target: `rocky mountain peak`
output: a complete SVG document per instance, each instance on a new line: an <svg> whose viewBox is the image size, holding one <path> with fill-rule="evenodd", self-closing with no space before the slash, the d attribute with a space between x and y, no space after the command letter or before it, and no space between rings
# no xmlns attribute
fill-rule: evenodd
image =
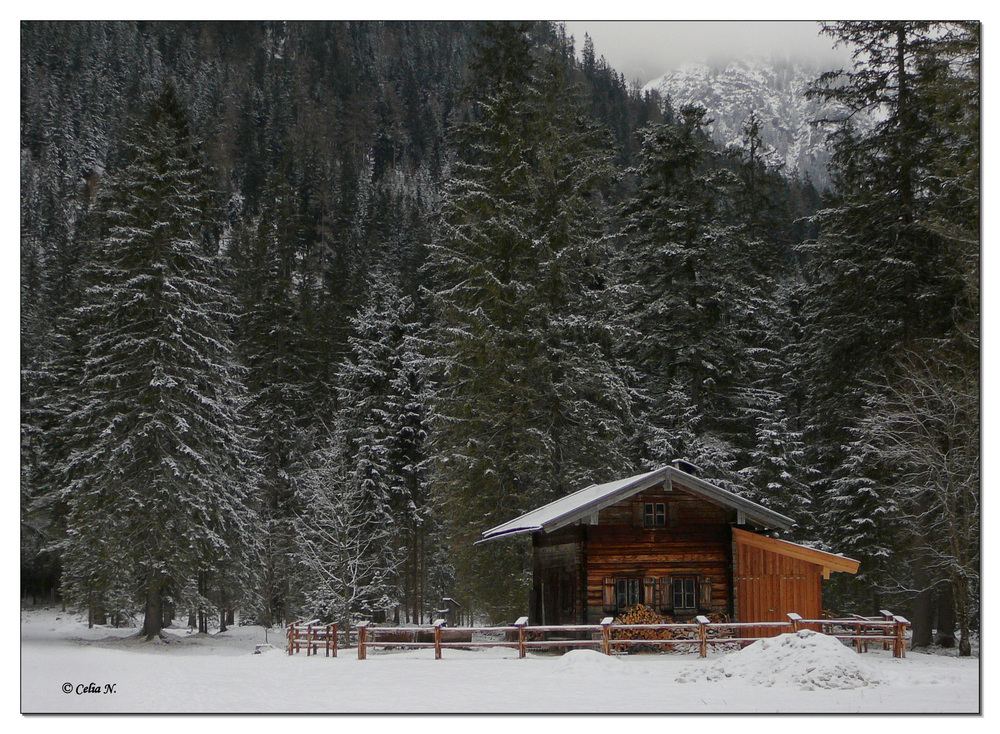
<svg viewBox="0 0 1000 734"><path fill-rule="evenodd" d="M649 82L643 90L656 90L676 107L689 103L700 104L707 109L712 122L709 129L715 141L721 146L740 144L743 126L751 112L756 112L762 123L762 139L769 148L772 165L780 165L787 175L808 175L819 188L827 188L829 180L827 169L829 154L825 143L828 130L813 124L815 120L829 117L836 111L820 100L807 100L804 93L808 85L826 71L819 64L801 60L775 57L770 59L734 59L685 64Z"/></svg>

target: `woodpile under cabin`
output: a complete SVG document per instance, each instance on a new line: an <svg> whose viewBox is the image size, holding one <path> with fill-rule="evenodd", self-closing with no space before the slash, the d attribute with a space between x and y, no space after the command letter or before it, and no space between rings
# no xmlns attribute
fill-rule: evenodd
<svg viewBox="0 0 1000 734"><path fill-rule="evenodd" d="M482 543L530 533L533 545L533 586L529 602L530 624L593 624L641 603L673 621L685 621L696 615L716 613L737 622L785 621L791 611L811 620L822 616L822 580L834 572L857 573L858 561L771 537L767 534L793 528L794 520L703 480L692 465L681 461L654 471L600 485L590 486L484 532Z"/></svg>

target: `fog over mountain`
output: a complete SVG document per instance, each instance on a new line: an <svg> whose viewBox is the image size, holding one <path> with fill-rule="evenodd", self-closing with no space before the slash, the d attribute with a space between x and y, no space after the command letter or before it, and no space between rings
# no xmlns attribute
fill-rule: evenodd
<svg viewBox="0 0 1000 734"><path fill-rule="evenodd" d="M624 75L626 81L644 84L670 70L692 62L707 62L724 54L726 59L780 56L802 59L828 69L838 68L848 62L849 54L843 47L834 49L833 39L820 34L820 23L813 21L566 21L566 31L575 37L577 48L582 48L585 33L591 37L598 55L603 55L611 66Z"/></svg>

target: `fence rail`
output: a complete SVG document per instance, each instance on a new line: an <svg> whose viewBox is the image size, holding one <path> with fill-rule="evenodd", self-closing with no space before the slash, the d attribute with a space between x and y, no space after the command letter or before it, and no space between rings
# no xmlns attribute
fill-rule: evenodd
<svg viewBox="0 0 1000 734"><path fill-rule="evenodd" d="M320 625L318 620L311 620L292 623L288 627L287 631L288 643L287 648L289 656L305 648L307 656L317 654L320 648L324 649L327 656L337 657L338 647L337 624Z"/></svg>
<svg viewBox="0 0 1000 734"><path fill-rule="evenodd" d="M712 622L703 616L696 617L694 622L655 624L615 624L611 617L604 618L598 625L545 625L529 626L527 617L521 617L512 626L480 627L473 626L446 628L444 619L438 619L430 626L379 627L369 622L358 622L355 632L345 632L345 647L351 647L352 638L356 637L358 660L366 659L368 648L434 648L436 659L441 659L443 649L458 649L504 647L516 649L520 658L524 658L528 649L592 647L608 655L632 646L660 647L698 645L699 655L706 658L709 645L732 644L748 644L767 637L756 633L763 628L792 632L813 629L846 642L851 642L858 653L866 651L870 643L881 643L884 649L892 649L894 657L904 658L906 649L906 632L910 624L905 618L883 610L880 617L864 617L805 619L795 613L789 613L787 621L757 622ZM288 628L288 654L292 655L305 648L307 656L324 649L327 656L337 657L338 647L337 624L322 625L316 620L291 624ZM631 637L625 635L637 632L661 633L670 637ZM474 634L489 635L493 639L473 640Z"/></svg>

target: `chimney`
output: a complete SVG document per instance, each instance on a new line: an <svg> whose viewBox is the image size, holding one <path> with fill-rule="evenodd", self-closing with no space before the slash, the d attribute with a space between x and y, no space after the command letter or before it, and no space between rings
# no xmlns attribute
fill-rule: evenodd
<svg viewBox="0 0 1000 734"><path fill-rule="evenodd" d="M672 461L673 466L677 469L693 476L699 476L701 471L698 466L684 459L676 459Z"/></svg>

